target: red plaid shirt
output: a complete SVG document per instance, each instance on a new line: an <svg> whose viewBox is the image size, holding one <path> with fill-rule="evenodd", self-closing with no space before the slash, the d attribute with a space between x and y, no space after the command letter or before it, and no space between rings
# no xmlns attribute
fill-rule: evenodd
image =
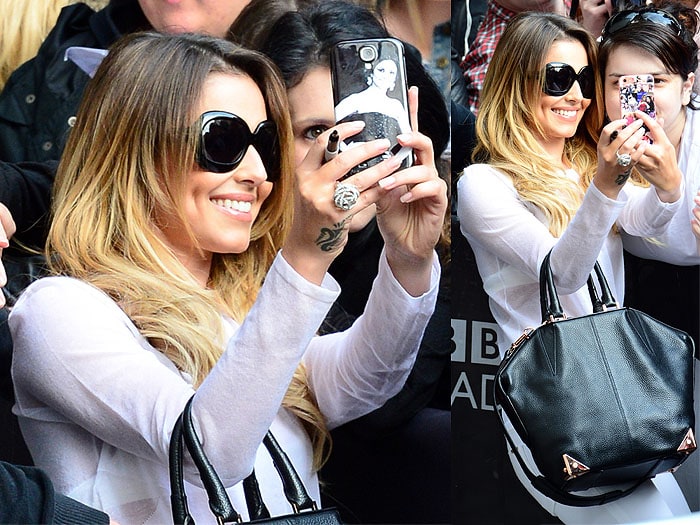
<svg viewBox="0 0 700 525"><path fill-rule="evenodd" d="M486 13L473 42L461 65L467 85L467 103L471 111L476 115L478 111L479 96L483 85L487 67L493 55L499 39L504 30L507 23L516 13L505 8L493 1L489 1Z"/></svg>
<svg viewBox="0 0 700 525"><path fill-rule="evenodd" d="M496 46L507 23L516 13L500 5L493 0L489 0L484 18L480 25L472 45L461 64L467 86L467 104L474 115L478 114L479 98L488 65L494 53ZM563 0L565 12L569 12L571 0Z"/></svg>

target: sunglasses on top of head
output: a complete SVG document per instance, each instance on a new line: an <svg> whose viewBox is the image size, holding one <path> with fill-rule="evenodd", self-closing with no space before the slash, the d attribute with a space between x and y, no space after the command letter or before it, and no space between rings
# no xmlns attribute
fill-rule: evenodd
<svg viewBox="0 0 700 525"><path fill-rule="evenodd" d="M630 25L642 22L651 23L664 26L672 30L677 36L681 36L683 31L683 27L679 21L671 14L663 10L652 7L645 7L641 9L633 9L620 11L609 18L604 27L601 34L603 39L614 34Z"/></svg>
<svg viewBox="0 0 700 525"><path fill-rule="evenodd" d="M578 73L568 64L557 62L551 62L546 64L545 69L545 76L543 90L545 94L552 96L562 96L569 92L576 81L578 81L582 96L587 99L592 99L595 95L595 80L593 68L588 65L581 68Z"/></svg>
<svg viewBox="0 0 700 525"><path fill-rule="evenodd" d="M276 125L273 121L265 120L258 125L252 134L247 123L240 117L232 113L221 111L209 111L202 114L199 120L201 127L197 153L197 163L202 169L216 173L223 173L231 171L238 167L244 158L249 146L253 146L260 156L267 173L267 181L276 182L280 176L280 157L279 144Z"/></svg>

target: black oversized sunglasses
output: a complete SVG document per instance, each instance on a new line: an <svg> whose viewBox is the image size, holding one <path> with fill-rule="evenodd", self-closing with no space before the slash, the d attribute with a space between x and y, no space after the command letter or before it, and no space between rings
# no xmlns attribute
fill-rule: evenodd
<svg viewBox="0 0 700 525"><path fill-rule="evenodd" d="M583 97L587 99L594 99L595 91L595 80L593 68L588 65L581 68L578 73L569 64L558 62L546 63L545 70L545 77L543 90L547 95L554 96L562 96L569 92L575 82L578 81L581 91Z"/></svg>
<svg viewBox="0 0 700 525"><path fill-rule="evenodd" d="M603 39L635 23L646 22L662 25L669 28L675 32L678 37L683 33L683 27L677 19L669 13L660 9L649 7L636 10L624 10L617 13L608 19L601 33Z"/></svg>
<svg viewBox="0 0 700 525"><path fill-rule="evenodd" d="M240 117L232 113L221 111L209 111L202 114L200 118L201 131L197 151L197 163L202 169L217 173L224 173L234 170L242 161L249 146L253 145L261 158L267 173L267 181L276 182L280 175L280 159L279 142L275 123L267 119L259 124L252 134L247 123Z"/></svg>

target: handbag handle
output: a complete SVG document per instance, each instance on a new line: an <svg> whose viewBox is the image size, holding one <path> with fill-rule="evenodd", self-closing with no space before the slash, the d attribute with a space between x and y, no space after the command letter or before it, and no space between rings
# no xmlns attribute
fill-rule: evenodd
<svg viewBox="0 0 700 525"><path fill-rule="evenodd" d="M542 320L543 323L549 320L556 320L566 318L557 293L550 264L551 249L545 257L540 267L540 300ZM587 280L587 284L589 293L593 307L593 312L599 312L609 308L617 308L618 306L608 282L597 260L594 265L594 269L601 291L600 297L596 289L591 274Z"/></svg>
<svg viewBox="0 0 700 525"><path fill-rule="evenodd" d="M171 505L174 523L178 525L194 525L195 522L189 510L184 487L183 468L183 440L186 445L200 476L208 496L209 505L219 524L230 522L240 523L242 519L239 513L233 508L224 486L214 468L208 459L199 440L191 418L191 407L194 396L187 402L182 413L175 424L171 438L169 453L169 459L171 490Z"/></svg>
<svg viewBox="0 0 700 525"><path fill-rule="evenodd" d="M209 461L199 440L191 416L191 407L194 395L187 403L173 430L170 447L170 458L171 505L175 524L194 525L194 520L189 512L183 478L183 440L192 457L208 496L210 508L220 523L242 521L240 514L233 508L224 486L214 468ZM308 494L300 477L286 454L269 429L263 440L283 484L285 496L296 514L303 510L317 510L317 504ZM254 470L243 482L244 492L251 519L269 518L270 515L262 499L257 479Z"/></svg>
<svg viewBox="0 0 700 525"><path fill-rule="evenodd" d="M244 494L249 514L249 517L251 521L270 518L270 514L262 499L260 488L254 470L247 478L246 477L243 481Z"/></svg>
<svg viewBox="0 0 700 525"><path fill-rule="evenodd" d="M317 510L317 506L315 502L309 495L301 479L287 455L282 449L271 431L268 431L264 437L263 442L271 456L275 467L283 482L285 497L291 505L295 513L305 510Z"/></svg>
<svg viewBox="0 0 700 525"><path fill-rule="evenodd" d="M174 524L179 525L194 525L194 521L189 512L183 479L183 461L182 424L182 416L179 416L175 424L171 437L169 452L169 472L171 488L171 506Z"/></svg>
<svg viewBox="0 0 700 525"><path fill-rule="evenodd" d="M263 442L271 456L275 467L282 481L285 496L292 507L295 514L303 510L318 510L315 502L308 494L302 481L285 452L282 449L272 433L268 431L264 437ZM251 519L260 519L270 517L269 512L262 498L254 473L245 480L243 484L246 501Z"/></svg>

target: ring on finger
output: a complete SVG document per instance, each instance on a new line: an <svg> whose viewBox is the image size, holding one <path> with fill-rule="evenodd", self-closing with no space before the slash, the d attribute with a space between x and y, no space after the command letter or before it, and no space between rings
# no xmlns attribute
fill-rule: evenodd
<svg viewBox="0 0 700 525"><path fill-rule="evenodd" d="M334 203L337 208L346 211L352 209L357 203L359 199L360 193L359 189L350 183L336 182L333 198Z"/></svg>
<svg viewBox="0 0 700 525"><path fill-rule="evenodd" d="M632 160L631 154L627 153L621 154L620 155L619 150L615 152L617 161L617 164L622 167L627 167L631 164Z"/></svg>

